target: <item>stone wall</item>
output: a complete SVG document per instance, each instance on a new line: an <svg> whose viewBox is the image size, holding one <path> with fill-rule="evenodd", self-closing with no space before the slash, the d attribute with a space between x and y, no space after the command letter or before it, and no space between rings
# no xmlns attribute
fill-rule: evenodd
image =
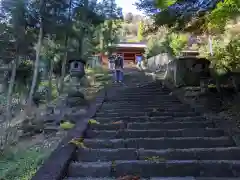
<svg viewBox="0 0 240 180"><path fill-rule="evenodd" d="M180 58L173 57L166 53L162 54L160 54L154 57L149 58L147 61L147 66L149 70L154 72L159 71L165 72L165 79L166 79L173 83L176 87L183 86L199 86L200 84L200 77L202 76L201 72L204 71L209 71L209 65L207 60L202 59L194 57L178 57Z"/></svg>
<svg viewBox="0 0 240 180"><path fill-rule="evenodd" d="M172 62L173 56L172 58L169 54L165 53L162 53L164 54L160 54L156 56L152 57L148 59L147 60L147 68L152 71L156 71L160 70L165 71L167 69L167 65L171 60Z"/></svg>
<svg viewBox="0 0 240 180"><path fill-rule="evenodd" d="M99 56L93 56L89 58L86 65L88 68L94 68L101 67L102 63L101 61L101 57Z"/></svg>
<svg viewBox="0 0 240 180"><path fill-rule="evenodd" d="M168 69L166 73L166 79L167 79L174 83L175 86L199 86L200 84L200 79L203 71L208 72L209 70L207 61L203 61L205 60L192 57L194 58L188 57L190 58L185 57L183 58L177 58L170 62L169 61L168 68Z"/></svg>

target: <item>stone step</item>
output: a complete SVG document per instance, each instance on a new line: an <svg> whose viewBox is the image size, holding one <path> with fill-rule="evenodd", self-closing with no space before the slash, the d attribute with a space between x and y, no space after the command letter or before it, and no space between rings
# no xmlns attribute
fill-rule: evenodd
<svg viewBox="0 0 240 180"><path fill-rule="evenodd" d="M121 92L121 95L129 96L133 95L142 94L146 95L145 94L147 95L150 94L160 94L165 95L170 93L170 91L164 91L160 88L146 89L141 88L137 88L133 90L125 90Z"/></svg>
<svg viewBox="0 0 240 180"><path fill-rule="evenodd" d="M240 147L237 147L232 139L225 134L223 130L216 128L212 121L205 119L201 114L197 113L187 105L181 103L176 97L172 95L170 90L162 87L160 82L155 82L143 87L131 88L126 88L119 91L117 96L109 98L102 106L93 118L97 120L100 124L91 124L86 132L83 144L85 148L78 148L73 160L69 167L67 180L112 180L127 175L139 176L142 180L146 179L155 180L214 180L224 178L221 180L240 179ZM156 108L158 112L152 112Z"/></svg>
<svg viewBox="0 0 240 180"><path fill-rule="evenodd" d="M153 108L149 108L139 109L135 108L137 109L131 109L123 107L120 109L121 108L111 109L105 108L101 109L101 112L104 113L111 112L109 113L113 112L117 113L124 112L133 112L133 110L144 112L152 112L153 110ZM164 111L175 111L186 112L184 111L190 112L194 110L189 108L189 107L184 106L168 107L164 107L166 108L159 106L157 109L157 111L161 112Z"/></svg>
<svg viewBox="0 0 240 180"><path fill-rule="evenodd" d="M210 121L192 122L178 122L174 121L172 122L145 122L139 123L141 122L133 123L129 123L125 124L120 122L118 123L112 124L114 123L104 124L92 124L90 127L91 129L96 130L118 130L123 129L142 130L151 130L170 129L174 129L193 128L213 128L214 126L212 122Z"/></svg>
<svg viewBox="0 0 240 180"><path fill-rule="evenodd" d="M181 112L167 111L164 111L160 112L152 112L148 113L149 115L154 116L171 116L176 117L195 116L199 115L195 112ZM131 111L133 112L127 111L129 112L115 112L101 113L97 113L96 116L99 117L107 117L105 116L109 117L124 116L131 116L129 117L141 116L146 115L146 112L140 112L142 111L137 112Z"/></svg>
<svg viewBox="0 0 240 180"><path fill-rule="evenodd" d="M163 116L150 117L146 116L139 116L135 117L114 117L110 118L104 117L94 117L94 119L95 119L101 123L118 123L121 121L126 123L135 122L170 122L190 122L188 121L195 122L206 121L206 120L203 116L185 117L181 117Z"/></svg>
<svg viewBox="0 0 240 180"><path fill-rule="evenodd" d="M119 94L119 95L114 97L114 99L134 99L139 100L139 98L144 99L154 99L158 98L159 100L163 99L167 99L175 101L179 101L177 97L176 99L176 96L172 96L170 93L164 94L160 93L156 93L152 94L150 91L148 94L143 94L141 93L129 95L125 95Z"/></svg>
<svg viewBox="0 0 240 180"><path fill-rule="evenodd" d="M129 96L141 94L142 96L142 94L145 95L153 94L156 95L154 94L164 95L169 94L169 92L160 90L161 89L155 89L157 88L153 89L146 90L148 89L136 88L138 89L130 90L131 91L126 90L121 92L120 95L123 96Z"/></svg>
<svg viewBox="0 0 240 180"><path fill-rule="evenodd" d="M124 98L124 97L121 98L117 97L111 98L109 102L112 103L117 103L121 104L125 102L131 103L134 102L144 102L149 104L151 103L155 104L160 102L161 103L179 103L181 102L177 99L176 99L171 98L171 96L165 97L160 97L162 98L156 97L153 99L153 97L149 98L150 97L140 97L142 96L136 97L134 98L129 96L129 97Z"/></svg>
<svg viewBox="0 0 240 180"><path fill-rule="evenodd" d="M80 148L82 149L78 149L76 162L77 161L82 161L86 162L95 161L107 161L124 160L137 160L138 156L137 150L135 149L98 149Z"/></svg>
<svg viewBox="0 0 240 180"><path fill-rule="evenodd" d="M223 131L219 129L209 128L203 129L205 128L197 128L195 129L184 129L164 130L130 130L117 131L113 130L108 131L104 130L103 131L89 130L85 133L87 138L106 139L116 139L121 138L119 139L134 138L149 138L168 137L217 137L224 136L224 131Z"/></svg>
<svg viewBox="0 0 240 180"><path fill-rule="evenodd" d="M190 160L194 159L201 160L240 160L240 148L238 147L225 147L221 148L200 148L178 149L158 150L157 151L151 150L143 150L141 149L138 151L140 160L144 160L148 159L152 157L159 157L159 159L164 158L162 159L169 160Z"/></svg>
<svg viewBox="0 0 240 180"><path fill-rule="evenodd" d="M170 93L168 92L164 92L157 90L152 90L148 91L141 89L141 91L138 91L138 89L134 90L136 91L130 92L126 92L126 91L121 93L120 96L132 96L136 95L134 96L143 95L154 95L152 94L157 95L167 95Z"/></svg>
<svg viewBox="0 0 240 180"><path fill-rule="evenodd" d="M227 137L176 137L174 138L140 138L118 139L86 139L84 140L84 144L87 148L91 148L95 149L100 148L135 148L154 149L161 149L176 148L180 149L187 148L209 148L222 147L226 147L235 146L235 144L231 138Z"/></svg>
<svg viewBox="0 0 240 180"><path fill-rule="evenodd" d="M159 105L158 104L157 110L161 111L164 110L191 110L191 109L188 105L184 104L178 104L180 105L176 104L178 105L173 106L175 105L171 106L164 106L166 107ZM117 107L114 109L103 108L103 110L108 111L114 111L112 110L119 111L128 111L131 109L124 107ZM145 107L144 110L149 112L153 111L153 108ZM105 105L104 103L102 107L106 106ZM135 110L141 110L139 109L135 108L137 109ZM134 104L137 105L139 104Z"/></svg>
<svg viewBox="0 0 240 180"><path fill-rule="evenodd" d="M125 122L137 122L139 119L139 122L144 122L149 120L149 116L148 118L145 114L144 116L134 117L125 116L123 117L110 117L112 118L106 117L92 117L101 123L116 123L120 121ZM170 117L166 117L164 118L168 118Z"/></svg>
<svg viewBox="0 0 240 180"><path fill-rule="evenodd" d="M122 100L112 101L106 102L105 106L108 105L119 105L117 106L125 105L130 106L135 105L135 106L139 105L143 105L141 104L143 103L147 105L155 105L162 106L167 105L165 106L170 105L174 105L176 106L181 104L181 102L179 101L175 101L173 102L168 99L164 100L162 99L160 100L150 101L147 99L148 100L143 100L139 99L138 101L124 100L120 101Z"/></svg>
<svg viewBox="0 0 240 180"><path fill-rule="evenodd" d="M133 175L147 178L148 177L157 177L161 176L165 177L170 176L177 176L184 177L188 176L197 177L240 177L240 161L222 160L188 160L180 161L182 160L155 162L143 160L133 160L131 161L124 161L102 162L85 162L81 163L79 162L71 163L69 168L68 175L70 177L90 177L88 176L97 177L118 177L126 175Z"/></svg>
<svg viewBox="0 0 240 180"><path fill-rule="evenodd" d="M70 177L68 178L63 179L66 180L103 180L103 178L99 178L89 177L80 177L78 178ZM117 180L114 178L104 178L104 180Z"/></svg>
<svg viewBox="0 0 240 180"><path fill-rule="evenodd" d="M101 108L101 110L106 110L106 109L110 110L119 109L136 109L138 110L150 108L151 109L160 107L164 108L173 107L173 108L178 107L181 105L179 104L165 103L161 103L161 105L157 104L149 104L143 103L129 104L125 103L119 104L115 103L117 104L111 103L113 104L104 104Z"/></svg>
<svg viewBox="0 0 240 180"><path fill-rule="evenodd" d="M156 96L166 96L170 94L171 93L170 91L166 92L168 91L163 92L160 90L144 90L140 91L137 89L136 88L135 92L123 92L119 93L120 98L121 97L125 97L140 96L138 95L143 96L151 96L155 95Z"/></svg>
<svg viewBox="0 0 240 180"><path fill-rule="evenodd" d="M119 95L124 96L128 96L140 94L148 95L150 94L154 95L157 94L164 95L169 94L170 91L162 91L162 89L160 88L146 89L140 88L136 88L136 89L128 91L126 88L123 92L122 90L120 94L119 92Z"/></svg>
<svg viewBox="0 0 240 180"><path fill-rule="evenodd" d="M187 104L177 103L167 103L169 102L161 103L147 104L147 106L143 107L143 104L141 102L135 103L126 103L128 102L122 103L107 103L107 102L102 105L102 110L114 110L123 109L136 108L138 111L139 109L137 108L145 109L149 110L150 111L154 108L185 108L190 109L190 106L186 105Z"/></svg>
<svg viewBox="0 0 240 180"><path fill-rule="evenodd" d="M139 179L140 180L239 180L239 178L233 178L227 177L223 178L217 177L219 178L205 177L191 177L187 176L189 177L162 177L146 178L147 179L143 178ZM64 179L67 180L103 180L103 178L86 177L73 178L71 177L69 178ZM116 180L116 178L108 178L104 177L104 180ZM118 179L121 180L125 180L124 178L122 179ZM126 180L128 180L127 178Z"/></svg>
<svg viewBox="0 0 240 180"><path fill-rule="evenodd" d="M240 147L230 147L228 148L204 148L182 149L177 149L155 150L133 149L92 149L84 148L78 149L77 161L82 161L86 162L97 161L95 162L104 161L128 160L150 160L155 161L178 160L194 160L192 159L201 160L240 160Z"/></svg>
<svg viewBox="0 0 240 180"><path fill-rule="evenodd" d="M183 104L179 101L172 101L168 99L162 99L158 100L157 98L153 100L149 99L145 99L145 100L139 98L138 100L133 100L127 99L123 101L119 100L114 100L110 99L109 101L105 102L104 106L105 105L125 105L123 104L132 105L138 105L144 102L145 103L149 105L160 105L158 106L166 105L170 105L170 104L174 105L178 105Z"/></svg>
<svg viewBox="0 0 240 180"><path fill-rule="evenodd" d="M115 102L109 102L108 104L104 104L103 107L106 106L104 107L111 108L109 107L113 106L117 108L119 107L123 108L124 107L129 108L134 107L132 108L137 107L143 107L147 108L152 106L155 107L155 106L162 107L168 107L170 106L171 108L170 104L172 104L172 106L176 107L181 104L179 103L170 103L170 102L166 100L167 101L161 101L157 103L157 102L138 101L125 101L119 102L121 101Z"/></svg>
<svg viewBox="0 0 240 180"><path fill-rule="evenodd" d="M141 96L162 96L164 97L169 96L174 98L174 96L171 96L170 91L166 92L168 91L162 92L161 90L159 91L160 90L155 91L157 90L151 91L141 91L137 90L134 92L130 92L126 93L124 92L119 94L120 97L136 97L140 95Z"/></svg>
<svg viewBox="0 0 240 180"><path fill-rule="evenodd" d="M188 128L204 128L208 127L209 128L213 128L214 126L212 122L210 121L201 121L199 122L161 122L154 122L136 123L128 123L127 128L130 129L164 129L171 129Z"/></svg>

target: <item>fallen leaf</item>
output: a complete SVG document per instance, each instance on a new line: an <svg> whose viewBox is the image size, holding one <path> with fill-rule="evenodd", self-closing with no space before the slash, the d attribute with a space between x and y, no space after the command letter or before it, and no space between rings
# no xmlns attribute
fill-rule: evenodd
<svg viewBox="0 0 240 180"><path fill-rule="evenodd" d="M121 120L119 121L114 122L111 124L122 124L124 122Z"/></svg>
<svg viewBox="0 0 240 180"><path fill-rule="evenodd" d="M91 119L87 122L90 124L100 124L100 122L98 122L98 121L94 119Z"/></svg>
<svg viewBox="0 0 240 180"><path fill-rule="evenodd" d="M76 125L68 121L66 121L61 123L60 122L60 127L65 130L67 130L71 129Z"/></svg>
<svg viewBox="0 0 240 180"><path fill-rule="evenodd" d="M116 180L140 180L140 177L138 176L127 175L127 176L120 177Z"/></svg>

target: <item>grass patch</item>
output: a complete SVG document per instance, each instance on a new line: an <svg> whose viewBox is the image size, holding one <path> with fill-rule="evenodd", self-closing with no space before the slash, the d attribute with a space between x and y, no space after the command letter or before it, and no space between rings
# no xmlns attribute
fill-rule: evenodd
<svg viewBox="0 0 240 180"><path fill-rule="evenodd" d="M34 174L35 174L39 167L43 162L45 158L47 158L50 153L42 150L34 149L27 149L29 150L22 151L10 152L1 157L0 158L0 180L30 180Z"/></svg>

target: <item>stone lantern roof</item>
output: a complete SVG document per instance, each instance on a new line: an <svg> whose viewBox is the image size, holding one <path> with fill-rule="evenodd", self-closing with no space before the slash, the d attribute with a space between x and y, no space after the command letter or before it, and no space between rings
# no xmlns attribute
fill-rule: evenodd
<svg viewBox="0 0 240 180"><path fill-rule="evenodd" d="M72 59L68 60L68 64L69 63L76 61L80 62L84 64L86 64L86 61L81 58L77 58L79 59Z"/></svg>
<svg viewBox="0 0 240 180"><path fill-rule="evenodd" d="M184 50L182 51L180 56L183 57L197 57L199 54L199 52L195 50Z"/></svg>

